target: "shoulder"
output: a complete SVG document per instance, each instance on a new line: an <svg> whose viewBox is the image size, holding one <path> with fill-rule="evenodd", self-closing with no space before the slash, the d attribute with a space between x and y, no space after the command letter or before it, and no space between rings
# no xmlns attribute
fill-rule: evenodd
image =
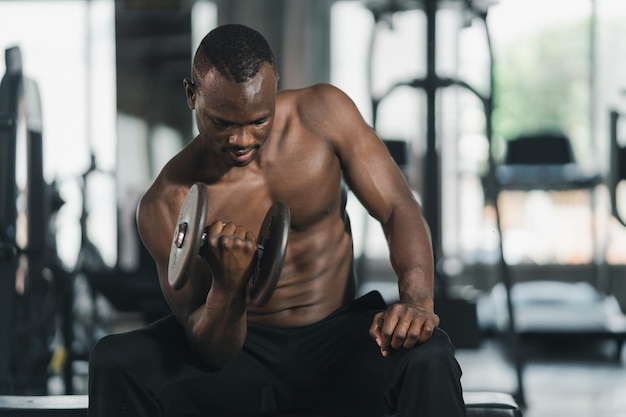
<svg viewBox="0 0 626 417"><path fill-rule="evenodd" d="M169 245L175 226L175 222L189 187L184 185L166 182L161 179L157 179L141 198L137 207L136 218L137 229L140 238L146 248L159 265L166 264L169 257Z"/></svg>
<svg viewBox="0 0 626 417"><path fill-rule="evenodd" d="M141 198L137 207L137 223L139 231L142 236L152 229L158 223L167 218L166 214L175 209L174 207L176 198L172 198L177 194L176 186L172 183L167 181L162 173L147 190Z"/></svg>
<svg viewBox="0 0 626 417"><path fill-rule="evenodd" d="M137 211L138 223L141 227L142 224L149 223L155 220L155 216L159 216L158 219L170 212L178 212L187 193L191 185L191 181L179 181L175 175L170 175L170 171L166 167L159 175L141 198L138 205Z"/></svg>
<svg viewBox="0 0 626 417"><path fill-rule="evenodd" d="M192 183L189 176L181 172L188 169L188 158L184 155L188 154L187 150L183 150L168 162L154 181L141 198L137 206L136 219L139 235L147 249L156 260L169 254L162 252L157 242L164 240L169 241L170 235L185 197Z"/></svg>
<svg viewBox="0 0 626 417"><path fill-rule="evenodd" d="M280 92L277 101L277 112L290 115L297 118L301 125L325 136L331 132L345 132L364 125L363 118L353 101L344 91L337 87L326 83L320 83L305 88L294 90L284 90Z"/></svg>
<svg viewBox="0 0 626 417"><path fill-rule="evenodd" d="M283 104L293 106L297 109L310 109L317 106L338 105L353 105L352 101L346 93L339 88L331 84L325 83L321 83L299 89L283 90L278 94L278 105Z"/></svg>

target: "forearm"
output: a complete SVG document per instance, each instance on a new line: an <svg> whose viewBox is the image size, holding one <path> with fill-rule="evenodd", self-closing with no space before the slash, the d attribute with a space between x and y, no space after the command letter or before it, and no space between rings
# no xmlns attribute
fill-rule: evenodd
<svg viewBox="0 0 626 417"><path fill-rule="evenodd" d="M420 207L416 204L401 207L394 210L384 227L389 246L391 264L398 278L399 293L401 302L421 307L432 311L433 307L434 275L434 265L432 245L429 229L421 214Z"/></svg>
<svg viewBox="0 0 626 417"><path fill-rule="evenodd" d="M244 343L247 332L246 309L246 294L244 290L234 295L213 287L209 292L206 298L206 302L192 313L188 318L186 329L187 337L193 349L207 365L219 368L240 351Z"/></svg>

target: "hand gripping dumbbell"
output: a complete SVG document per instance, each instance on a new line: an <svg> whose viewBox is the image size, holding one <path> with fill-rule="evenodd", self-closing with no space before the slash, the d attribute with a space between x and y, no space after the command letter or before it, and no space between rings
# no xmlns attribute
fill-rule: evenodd
<svg viewBox="0 0 626 417"><path fill-rule="evenodd" d="M255 266L251 277L248 283L248 289L251 302L258 306L264 306L270 299L276 286L282 267L286 250L288 234L290 226L290 212L288 207L285 203L277 202L270 207L261 226L257 239L257 249L255 255ZM187 282L190 264L193 258L200 253L202 246L207 244L207 235L205 229L208 194L204 183L198 182L191 187L185 199L181 208L172 240L168 269L168 282L176 290L181 289Z"/></svg>

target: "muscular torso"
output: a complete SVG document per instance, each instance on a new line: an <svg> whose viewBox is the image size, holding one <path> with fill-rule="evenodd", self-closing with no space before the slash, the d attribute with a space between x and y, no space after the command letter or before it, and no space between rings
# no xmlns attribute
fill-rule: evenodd
<svg viewBox="0 0 626 417"><path fill-rule="evenodd" d="M205 181L209 195L207 224L217 221L230 222L257 233L265 214L273 202L283 201L290 207L291 221L286 257L276 289L268 304L261 308L248 305L247 318L249 322L276 327L297 327L310 324L325 317L353 296L354 286L350 272L353 254L351 237L345 228L341 195L341 169L340 162L329 140L301 120L293 93L278 96L275 120L271 135L261 148L256 161L238 170L236 174L211 179L202 163L203 156L200 142L194 142L179 154L165 169L153 192L165 191L172 188L178 192L167 192L171 207L180 207L187 188L196 181ZM187 284L193 287L195 303L202 304L210 287L210 272L206 270L198 275L206 277L202 282L197 281ZM167 280L160 276L162 285L167 285ZM204 270L206 266L198 265L197 269ZM158 265L162 276L164 266Z"/></svg>

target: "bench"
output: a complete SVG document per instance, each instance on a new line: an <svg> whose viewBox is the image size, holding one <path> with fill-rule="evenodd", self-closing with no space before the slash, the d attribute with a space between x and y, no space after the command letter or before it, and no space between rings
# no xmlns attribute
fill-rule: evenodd
<svg viewBox="0 0 626 417"><path fill-rule="evenodd" d="M88 395L82 395L24 396L0 395L0 417L87 417ZM510 394L495 392L464 392L467 411L467 417L522 417L521 411L516 402ZM322 417L310 415L300 414L296 417Z"/></svg>
<svg viewBox="0 0 626 417"><path fill-rule="evenodd" d="M7 417L87 417L88 395L64 395L42 396L28 396L2 395L0 398L0 416Z"/></svg>

